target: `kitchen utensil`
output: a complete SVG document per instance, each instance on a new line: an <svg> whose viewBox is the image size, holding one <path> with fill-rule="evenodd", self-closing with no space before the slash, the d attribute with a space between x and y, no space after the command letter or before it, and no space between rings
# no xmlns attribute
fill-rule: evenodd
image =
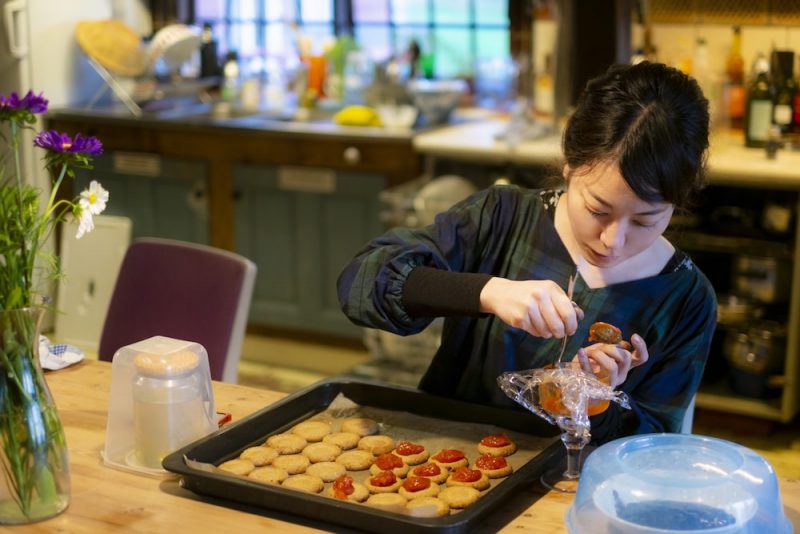
<svg viewBox="0 0 800 534"><path fill-rule="evenodd" d="M614 440L596 449L586 460L577 494L567 513L566 522L569 533L622 532L629 534L664 534L682 532L723 534L791 533L792 527L784 513L774 469L765 459L750 449L725 440L689 434L646 434Z"/></svg>
<svg viewBox="0 0 800 534"><path fill-rule="evenodd" d="M784 302L788 299L791 276L790 262L771 257L737 256L734 261L733 272L734 287L737 293L763 303L773 303Z"/></svg>
<svg viewBox="0 0 800 534"><path fill-rule="evenodd" d="M570 276L567 289L567 295L571 302L574 292L574 288L577 276L577 272ZM556 361L556 365L560 365L563 356L566 349L567 344L569 337L566 334L562 340L560 351L558 357Z"/></svg>
<svg viewBox="0 0 800 534"><path fill-rule="evenodd" d="M731 388L740 395L757 398L768 398L778 396L782 389L773 386L772 377L781 375L784 367L786 344L786 326L774 321L759 321L741 329L729 331L725 338L724 352L730 365L729 374Z"/></svg>
<svg viewBox="0 0 800 534"><path fill-rule="evenodd" d="M190 59L194 53L200 49L201 41L201 30L182 24L174 24L163 27L155 33L146 50L146 57L147 69L152 71L159 60L163 61L167 70L171 72L177 71L183 64Z"/></svg>
<svg viewBox="0 0 800 534"><path fill-rule="evenodd" d="M435 125L447 122L452 112L457 106L462 94L468 89L465 81L459 79L451 80L439 80L417 79L409 82L407 87L414 104L419 110L427 125Z"/></svg>
<svg viewBox="0 0 800 534"><path fill-rule="evenodd" d="M156 336L121 348L115 353L112 364L112 376L106 442L102 455L106 465L154 476L172 476L160 466L163 458L174 450L208 434L217 428L208 358L205 350L200 344L160 336Z"/></svg>
<svg viewBox="0 0 800 534"><path fill-rule="evenodd" d="M144 73L145 67L144 54L141 47L141 38L137 32L118 20L108 19L109 20L80 21L75 28L75 36L79 45L86 55L113 74L136 77Z"/></svg>
<svg viewBox="0 0 800 534"><path fill-rule="evenodd" d="M237 508L242 504L289 513L335 525L341 525L362 530L398 534L411 532L452 534L476 532L487 514L505 505L512 496L526 489L550 465L561 457L563 446L555 439L553 427L533 414L429 395L417 389L356 380L329 380L309 386L227 427L225 431L208 436L172 453L164 462L166 469L182 475L182 487L196 493L220 498ZM445 517L427 518L389 512L372 507L286 489L272 484L256 484L241 477L220 475L197 466L197 462L218 464L239 454L254 443L262 443L269 435L287 430L302 420L326 410L339 394L366 410L388 410L393 412L382 423L382 433L416 432L407 417L423 417L426 428L432 424L436 427L419 438L423 444L447 438L452 428L456 437L467 436L477 444L483 434L476 427L487 424L496 431L519 433L520 442L534 441L542 448L527 461L518 463L512 474L482 493L481 499L469 507ZM521 447L508 461L516 463L527 447ZM354 473L356 480L362 475Z"/></svg>

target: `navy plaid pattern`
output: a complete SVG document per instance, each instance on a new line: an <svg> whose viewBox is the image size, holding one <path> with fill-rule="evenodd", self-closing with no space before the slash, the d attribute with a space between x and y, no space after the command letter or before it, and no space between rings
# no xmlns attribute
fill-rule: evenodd
<svg viewBox="0 0 800 534"><path fill-rule="evenodd" d="M495 186L478 193L436 217L436 223L423 229L396 228L370 242L340 274L339 295L343 311L354 323L406 335L422 331L434 318L408 316L402 305L403 284L414 267L423 265L458 273L483 273L515 280L551 279L565 288L575 266L555 230L551 212L559 192L521 189L515 186ZM716 298L712 286L687 255L677 250L669 269L656 276L591 290L578 276L573 299L586 313L576 333L570 338L564 357L569 360L586 341L590 325L596 321L610 322L620 328L626 338L637 332L649 346L649 362L630 371L626 382L618 388L630 395L633 408L629 413L613 403L607 412L592 418L592 436L601 442L632 433L678 432L687 407L700 382L716 323ZM560 340L539 338L507 325L493 315L446 317L441 346L418 387L438 395L519 409L497 386L496 379L502 372L537 368L553 362L560 348Z"/></svg>

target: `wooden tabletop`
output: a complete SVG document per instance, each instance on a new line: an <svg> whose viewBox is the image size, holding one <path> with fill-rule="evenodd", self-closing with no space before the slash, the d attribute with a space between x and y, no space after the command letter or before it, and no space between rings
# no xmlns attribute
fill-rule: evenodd
<svg viewBox="0 0 800 534"><path fill-rule="evenodd" d="M91 533L119 530L138 533L181 532L285 532L296 533L328 531L344 532L341 528L267 510L237 505L198 495L181 488L176 480L163 480L113 469L104 465L100 455L105 439L111 369L110 363L88 360L65 369L47 373L46 377L64 425L69 448L72 486L71 504L66 512L52 519L23 527L26 532L48 532ZM510 532L565 533L564 515L573 497L551 493L543 494L540 488L533 487L522 492L476 529L482 532ZM235 421L280 399L284 394L271 391L215 382L213 386L217 410L231 413ZM785 510L796 531L800 530L800 480L781 478L780 483Z"/></svg>

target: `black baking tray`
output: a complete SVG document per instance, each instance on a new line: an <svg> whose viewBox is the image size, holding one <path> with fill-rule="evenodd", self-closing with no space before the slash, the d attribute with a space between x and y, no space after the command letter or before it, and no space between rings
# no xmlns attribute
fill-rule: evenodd
<svg viewBox="0 0 800 534"><path fill-rule="evenodd" d="M406 533L412 531L450 534L468 532L481 520L509 500L517 489L535 484L544 470L554 462L563 461L563 446L558 439L482 496L475 504L462 511L439 518L417 518L383 511L363 505L260 483L243 478L197 469L186 464L184 457L215 465L237 456L246 447L262 443L267 435L286 430L299 422L325 410L340 393L362 406L398 411L456 422L487 424L534 436L545 437L557 435L557 429L531 413L464 402L428 394L415 389L362 380L332 380L320 382L276 402L230 426L177 450L165 458L162 465L166 470L182 475L182 486L194 493L216 497L242 504L278 511L361 530L386 533Z"/></svg>

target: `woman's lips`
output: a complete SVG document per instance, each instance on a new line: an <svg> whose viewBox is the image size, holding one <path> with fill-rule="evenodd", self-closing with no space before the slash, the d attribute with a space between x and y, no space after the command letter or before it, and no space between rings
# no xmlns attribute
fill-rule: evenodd
<svg viewBox="0 0 800 534"><path fill-rule="evenodd" d="M589 254L589 258L590 262L596 265L600 266L609 265L617 262L619 257L615 256L610 256L601 254L597 252L590 248L586 248Z"/></svg>

